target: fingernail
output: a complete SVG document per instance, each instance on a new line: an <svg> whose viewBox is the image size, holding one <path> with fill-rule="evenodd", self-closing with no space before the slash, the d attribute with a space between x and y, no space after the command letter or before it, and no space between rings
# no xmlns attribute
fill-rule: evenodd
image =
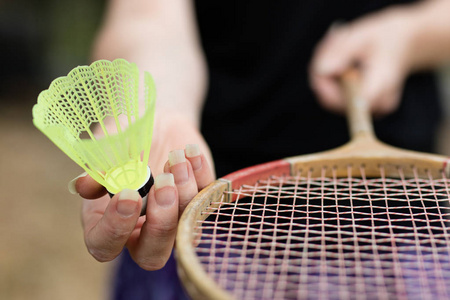
<svg viewBox="0 0 450 300"><path fill-rule="evenodd" d="M183 150L174 150L170 152L169 153L169 162L170 166L172 166L186 161L186 159L185 154Z"/></svg>
<svg viewBox="0 0 450 300"><path fill-rule="evenodd" d="M175 202L176 196L175 189L171 188L166 189L163 187L174 187L175 185L174 178L173 174L169 173L163 173L156 176L155 181L155 197L156 203L160 206L166 207L170 206Z"/></svg>
<svg viewBox="0 0 450 300"><path fill-rule="evenodd" d="M68 184L68 189L70 193L75 195L79 193L77 191L76 188L76 183L79 178L87 176L87 172L83 172L83 173L71 180Z"/></svg>
<svg viewBox="0 0 450 300"><path fill-rule="evenodd" d="M202 161L201 154L199 147L197 144L190 144L186 145L186 156L188 157L194 171L197 170L201 169L202 165Z"/></svg>
<svg viewBox="0 0 450 300"><path fill-rule="evenodd" d="M140 197L139 193L135 190L129 189L123 189L119 194L119 196L117 206L117 210L119 214L125 217L132 215L136 212L136 208L138 201ZM124 201L127 200L129 201Z"/></svg>
<svg viewBox="0 0 450 300"><path fill-rule="evenodd" d="M185 154L184 150L174 150L169 153L169 158L170 170L171 172L174 176L176 184L182 184L188 181L189 178Z"/></svg>
<svg viewBox="0 0 450 300"><path fill-rule="evenodd" d="M196 144L187 144L185 148L186 156L190 158L193 157L195 157L201 155L201 153L198 145Z"/></svg>
<svg viewBox="0 0 450 300"><path fill-rule="evenodd" d="M157 190L162 188L166 186L175 186L173 174L169 173L164 173L157 175L155 179L155 189Z"/></svg>

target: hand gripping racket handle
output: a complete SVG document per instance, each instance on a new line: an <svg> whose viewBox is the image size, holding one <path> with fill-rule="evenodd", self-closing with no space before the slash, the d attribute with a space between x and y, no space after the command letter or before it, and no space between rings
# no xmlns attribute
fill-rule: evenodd
<svg viewBox="0 0 450 300"><path fill-rule="evenodd" d="M351 138L353 140L367 139L374 140L375 136L372 124L372 120L367 101L361 97L360 91L361 87L360 77L360 73L357 69L353 68L344 73L341 78L341 83L347 103L347 118L348 120Z"/></svg>

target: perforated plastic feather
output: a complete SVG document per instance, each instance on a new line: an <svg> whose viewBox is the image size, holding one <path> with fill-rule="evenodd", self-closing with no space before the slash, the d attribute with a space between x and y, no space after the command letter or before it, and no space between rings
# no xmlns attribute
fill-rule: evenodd
<svg viewBox="0 0 450 300"><path fill-rule="evenodd" d="M107 188L109 192L116 193L125 188L137 189L146 181L148 174L147 164L151 145L155 104L155 90L154 83L150 75L145 72L143 78L143 101L139 101L139 71L136 65L123 59L117 59L112 62L104 60L97 61L88 66L80 66L72 70L67 76L58 78L53 81L48 89L41 92L38 98L38 102L33 109L33 121L36 127L40 130L66 154L79 165L98 182Z"/></svg>

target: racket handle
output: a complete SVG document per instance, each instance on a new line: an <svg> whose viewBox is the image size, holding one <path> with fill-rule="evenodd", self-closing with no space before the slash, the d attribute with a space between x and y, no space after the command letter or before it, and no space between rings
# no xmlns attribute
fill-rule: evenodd
<svg viewBox="0 0 450 300"><path fill-rule="evenodd" d="M347 103L347 118L349 126L350 134L352 140L365 139L375 139L375 135L373 129L372 120L367 101L361 97L360 91L361 83L360 73L356 68L352 68L344 73L341 78L342 86Z"/></svg>

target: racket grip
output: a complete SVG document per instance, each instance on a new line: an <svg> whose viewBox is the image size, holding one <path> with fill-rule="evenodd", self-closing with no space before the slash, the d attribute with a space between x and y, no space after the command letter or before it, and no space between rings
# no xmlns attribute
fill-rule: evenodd
<svg viewBox="0 0 450 300"><path fill-rule="evenodd" d="M361 93L361 76L360 71L355 68L352 68L345 72L341 77L341 82L345 99L347 103L347 117L350 133L352 140L365 139L373 139L375 138L370 111L368 105L367 100L362 98Z"/></svg>

